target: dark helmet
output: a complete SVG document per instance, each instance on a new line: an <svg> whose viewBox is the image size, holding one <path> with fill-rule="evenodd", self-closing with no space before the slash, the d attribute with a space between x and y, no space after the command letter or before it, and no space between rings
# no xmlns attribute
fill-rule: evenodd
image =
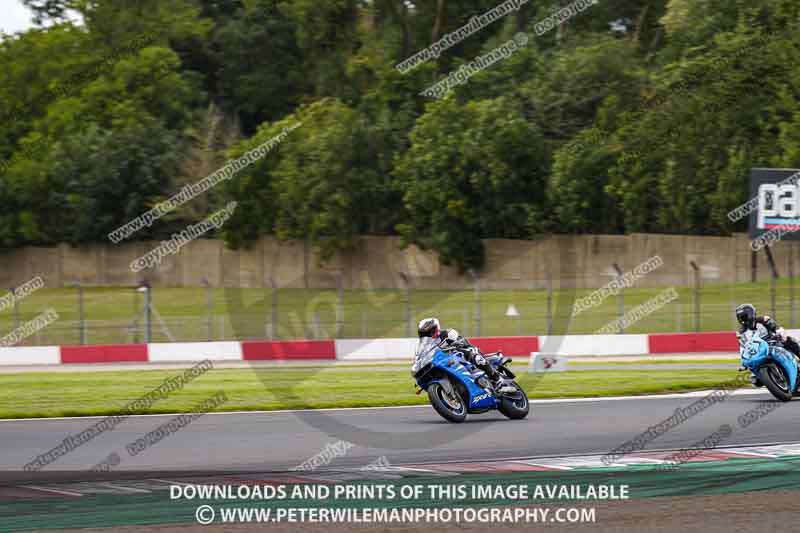
<svg viewBox="0 0 800 533"><path fill-rule="evenodd" d="M427 337L434 337L438 335L440 331L440 324L438 318L425 318L419 322L418 327L418 334L420 338Z"/></svg>
<svg viewBox="0 0 800 533"><path fill-rule="evenodd" d="M741 304L736 308L735 312L737 320L739 323L749 329L753 329L755 327L756 311L755 307L751 304Z"/></svg>

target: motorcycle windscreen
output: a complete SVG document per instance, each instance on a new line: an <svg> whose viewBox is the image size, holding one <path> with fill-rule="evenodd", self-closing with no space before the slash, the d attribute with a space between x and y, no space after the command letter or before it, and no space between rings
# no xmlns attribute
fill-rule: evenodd
<svg viewBox="0 0 800 533"><path fill-rule="evenodd" d="M432 361L435 355L439 350L439 345L435 340L429 337L420 338L415 349L414 362L412 368L412 374L418 369L423 367Z"/></svg>

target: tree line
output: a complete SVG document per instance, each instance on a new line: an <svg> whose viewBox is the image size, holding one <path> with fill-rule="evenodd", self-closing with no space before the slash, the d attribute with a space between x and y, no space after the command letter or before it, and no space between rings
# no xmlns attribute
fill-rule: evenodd
<svg viewBox="0 0 800 533"><path fill-rule="evenodd" d="M359 234L400 235L405 242L436 250L444 263L480 270L484 260L482 238L532 238L545 233L612 233L641 232L721 235L743 230L747 221L731 222L726 213L747 200L749 168L756 166L795 167L800 163L800 4L792 0L600 0L542 33L542 22L569 4L563 0L522 3L502 16L498 0L27 0L39 25L23 33L3 36L0 52L0 247L107 241L109 233L295 125L301 124L262 158L129 238L163 239L234 200L240 207L219 232L232 247L247 246L263 234L306 240L319 248L321 260L351 248ZM434 99L421 92L523 32L528 43ZM468 24L464 37L409 69L397 66Z"/></svg>

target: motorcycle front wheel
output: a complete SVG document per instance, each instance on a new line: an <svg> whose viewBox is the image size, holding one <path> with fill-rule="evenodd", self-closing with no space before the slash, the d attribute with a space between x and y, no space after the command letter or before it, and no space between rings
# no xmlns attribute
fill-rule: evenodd
<svg viewBox="0 0 800 533"><path fill-rule="evenodd" d="M509 419L524 419L529 413L530 405L526 394L522 388L514 381L512 383L517 389L518 393L514 395L516 397L501 397L498 410Z"/></svg>
<svg viewBox="0 0 800 533"><path fill-rule="evenodd" d="M430 385L427 391L431 404L438 414L446 420L450 422L459 423L464 421L467 416L467 410L464 402L456 392L451 397L441 384L437 382Z"/></svg>
<svg viewBox="0 0 800 533"><path fill-rule="evenodd" d="M777 399L784 402L789 402L792 398L792 391L789 390L789 380L785 370L779 364L767 364L759 369L758 375L759 379L773 395Z"/></svg>

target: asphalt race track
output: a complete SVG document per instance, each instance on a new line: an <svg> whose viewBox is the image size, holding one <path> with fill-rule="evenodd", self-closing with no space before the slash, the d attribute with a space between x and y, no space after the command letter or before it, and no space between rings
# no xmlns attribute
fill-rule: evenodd
<svg viewBox="0 0 800 533"><path fill-rule="evenodd" d="M392 465L579 455L605 454L708 393L697 393L628 398L543 400L532 402L532 414L524 421L511 421L494 412L471 416L465 424L455 425L443 421L430 406L303 411L225 413L205 415L132 457L125 446L170 420L174 415L131 416L112 429L61 457L38 473L73 471L85 472L115 451L122 460L114 470L146 472L159 471L286 471L321 452L328 444L343 440L354 444L332 459L331 467L360 467L384 455ZM800 402L784 404L742 430L736 418L772 397L762 389L738 391L647 444L646 450L683 449L703 440L725 423L734 430L719 446L800 442ZM61 443L68 436L81 432L103 417L0 421L2 440L0 470L21 472L22 466Z"/></svg>

